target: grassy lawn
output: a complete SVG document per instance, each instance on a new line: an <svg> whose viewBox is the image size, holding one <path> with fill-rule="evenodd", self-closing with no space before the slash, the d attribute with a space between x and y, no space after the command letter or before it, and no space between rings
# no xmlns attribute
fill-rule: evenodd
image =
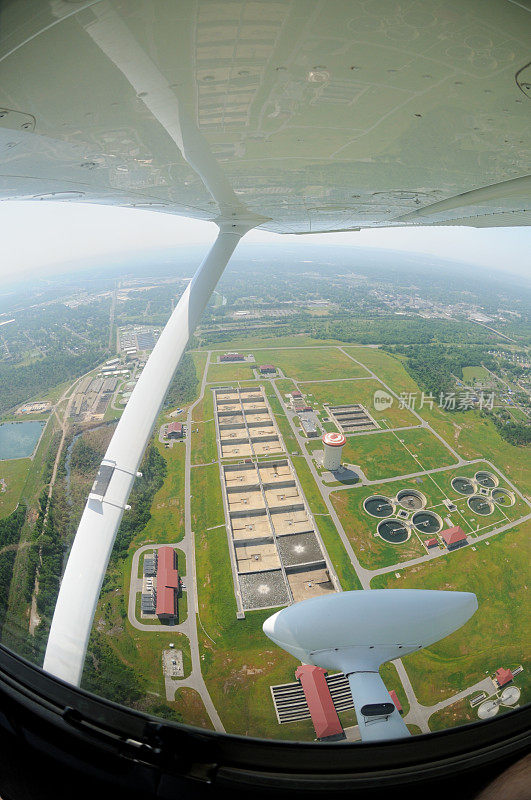
<svg viewBox="0 0 531 800"><path fill-rule="evenodd" d="M250 362L237 364L231 363L218 364L211 361L208 370L207 379L209 383L221 383L229 381L250 380L254 379L253 369L258 365Z"/></svg>
<svg viewBox="0 0 531 800"><path fill-rule="evenodd" d="M398 357L385 352L379 348L369 348L351 347L345 346L344 349L355 359L372 371L385 383L398 393L402 391L413 391L418 390L416 383L408 374L404 368L401 361Z"/></svg>
<svg viewBox="0 0 531 800"><path fill-rule="evenodd" d="M255 351L255 357L262 363L271 363L282 370L286 376L298 381L304 381L326 379L332 374L338 378L348 378L368 375L363 367L356 364L337 348L310 349L274 350Z"/></svg>
<svg viewBox="0 0 531 800"><path fill-rule="evenodd" d="M405 717L409 711L409 703L404 689L395 666L392 662L387 662L380 666L379 671L388 691L394 690L398 697L399 701L402 706L402 716Z"/></svg>
<svg viewBox="0 0 531 800"><path fill-rule="evenodd" d="M475 592L480 608L463 628L428 648L404 658L404 663L420 703L431 705L475 683L501 666L510 668L525 663L528 646L528 607L524 599L525 586L528 581L528 544L531 526L527 523L493 537L477 545L475 551L469 546L450 554L403 571L399 579L392 573L379 576L372 581L372 588L412 588L453 590ZM529 669L525 668L516 683L524 691L529 685ZM523 703L528 699L524 692Z"/></svg>
<svg viewBox="0 0 531 800"><path fill-rule="evenodd" d="M466 698L437 712L430 717L428 723L431 731L437 731L478 721L478 707L472 709L469 702L470 698Z"/></svg>
<svg viewBox="0 0 531 800"><path fill-rule="evenodd" d="M176 712L182 716L184 723L191 726L213 730L214 729L201 697L197 691L188 687L184 687L175 691L175 702L168 703Z"/></svg>
<svg viewBox="0 0 531 800"><path fill-rule="evenodd" d="M30 458L24 458L20 459L16 459L0 461L0 494L0 518L8 516L17 506L32 462Z"/></svg>
<svg viewBox="0 0 531 800"><path fill-rule="evenodd" d="M420 428L400 431L395 434L403 445L414 455L423 469L428 470L450 465L456 463L456 459L451 453L429 430Z"/></svg>
<svg viewBox="0 0 531 800"><path fill-rule="evenodd" d="M455 460L450 453L431 432L425 429L413 429L404 431L362 435L347 438L347 442L343 449L343 461L360 466L369 480L377 480L398 475L419 472L423 470L453 464Z"/></svg>
<svg viewBox="0 0 531 800"><path fill-rule="evenodd" d="M479 380L483 380L489 378L489 373L484 367L480 366L467 366L462 368L463 380L468 383L473 382Z"/></svg>
<svg viewBox="0 0 531 800"><path fill-rule="evenodd" d="M344 381L332 381L320 383L301 383L300 388L302 392L311 394L310 402L318 407L321 412L325 414L322 404L339 405L358 403L363 405L377 422L385 418L388 427L401 427L420 424L418 420L407 408L399 408L399 402L395 399L392 406L384 410L375 410L373 400L375 391L382 388L378 381L374 379L366 380Z"/></svg>
<svg viewBox="0 0 531 800"><path fill-rule="evenodd" d="M206 364L207 358L207 353L196 351L191 353L194 364L196 369L196 373L199 383L201 382ZM198 392L199 394L199 387Z"/></svg>
<svg viewBox="0 0 531 800"><path fill-rule="evenodd" d="M203 398L193 411L193 422L189 434L192 438L192 449L191 460L193 464L206 464L217 458L216 430L215 428L213 398L212 391L207 387Z"/></svg>
<svg viewBox="0 0 531 800"><path fill-rule="evenodd" d="M343 591L363 589L357 576L349 557L346 552L333 521L329 515L323 515L318 517L317 524L322 539L340 582Z"/></svg>
<svg viewBox="0 0 531 800"><path fill-rule="evenodd" d="M295 389L295 385L292 380L288 379L278 379L275 383L278 389L283 396Z"/></svg>

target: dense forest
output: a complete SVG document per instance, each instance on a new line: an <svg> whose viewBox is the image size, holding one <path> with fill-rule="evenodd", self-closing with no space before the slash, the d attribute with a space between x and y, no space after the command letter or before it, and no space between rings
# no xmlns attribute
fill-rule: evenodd
<svg viewBox="0 0 531 800"><path fill-rule="evenodd" d="M144 458L140 468L142 475L135 483L129 501L132 509L125 513L118 531L111 557L112 561L126 557L130 543L136 534L143 530L151 517L150 510L154 495L162 486L167 473L166 462L155 446L150 445Z"/></svg>
<svg viewBox="0 0 531 800"><path fill-rule="evenodd" d="M420 387L437 398L442 393L452 392L455 388L454 376L462 379L462 368L468 366L478 366L482 364L491 369L497 367L493 357L489 355L485 347L450 347L443 345L434 344L426 345L387 346L385 349L389 352L406 356L405 365L407 370Z"/></svg>
<svg viewBox="0 0 531 800"><path fill-rule="evenodd" d="M67 352L58 352L31 363L19 366L0 362L0 416L20 404L31 399L38 399L54 387L68 380L72 380L94 368L102 359L104 355L104 350L93 347L78 355Z"/></svg>
<svg viewBox="0 0 531 800"><path fill-rule="evenodd" d="M165 399L164 404L164 408L169 408L189 402L196 397L199 383L194 362L190 353L187 350L182 357Z"/></svg>
<svg viewBox="0 0 531 800"><path fill-rule="evenodd" d="M391 313L355 315L351 313L342 312L330 317L320 319L307 314L299 314L277 323L237 324L227 325L224 330L211 330L200 333L201 343L207 346L217 344L239 335L256 334L262 328L267 329L266 336L282 336L303 333L318 339L332 339L359 344L379 344L387 346L416 344L423 345L440 343L477 345L491 343L495 335L483 328L464 321L454 321L439 319L428 319L415 315L410 316L396 315Z"/></svg>
<svg viewBox="0 0 531 800"><path fill-rule="evenodd" d="M490 415L493 419L497 429L501 436L512 445L517 446L525 446L531 444L531 425L527 422L518 422L513 419L508 412L502 409L496 411Z"/></svg>
<svg viewBox="0 0 531 800"><path fill-rule="evenodd" d="M384 315L356 317L348 315L329 321L318 321L311 324L311 333L315 338L332 339L363 344L402 345L426 345L440 343L465 344L489 343L493 337L490 332L466 322L437 319L427 319L420 316Z"/></svg>
<svg viewBox="0 0 531 800"><path fill-rule="evenodd" d="M26 504L20 503L16 509L7 517L0 520L0 639L7 609L8 601L14 562L16 554L16 546L19 540L22 528L26 518Z"/></svg>

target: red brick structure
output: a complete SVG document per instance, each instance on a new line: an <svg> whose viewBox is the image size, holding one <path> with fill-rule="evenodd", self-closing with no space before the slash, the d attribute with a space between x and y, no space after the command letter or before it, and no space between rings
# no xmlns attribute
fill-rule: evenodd
<svg viewBox="0 0 531 800"><path fill-rule="evenodd" d="M392 700L397 710L401 713L403 709L397 695L395 690L391 690L389 693Z"/></svg>
<svg viewBox="0 0 531 800"><path fill-rule="evenodd" d="M345 738L342 726L335 708L326 679L326 671L319 667L311 665L302 665L295 671L295 677L301 683L311 715L317 738L321 740L325 739L341 739Z"/></svg>
<svg viewBox="0 0 531 800"><path fill-rule="evenodd" d="M500 688L513 680L513 675L511 670L503 668L499 668L495 674L497 684Z"/></svg>
<svg viewBox="0 0 531 800"><path fill-rule="evenodd" d="M178 422L172 422L167 426L166 433L166 437L173 439L179 438L183 438L183 427L182 423Z"/></svg>
<svg viewBox="0 0 531 800"><path fill-rule="evenodd" d="M467 544L467 538L465 533L460 526L456 526L442 531L440 535L449 550L457 549L459 547Z"/></svg>
<svg viewBox="0 0 531 800"><path fill-rule="evenodd" d="M159 619L174 619L177 615L177 595L180 585L178 572L176 566L176 557L174 548L165 546L158 548L157 575L157 585L156 614Z"/></svg>

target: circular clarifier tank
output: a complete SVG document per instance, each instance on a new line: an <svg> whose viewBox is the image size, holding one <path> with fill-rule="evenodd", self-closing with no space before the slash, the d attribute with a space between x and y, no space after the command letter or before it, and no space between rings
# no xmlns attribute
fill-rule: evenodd
<svg viewBox="0 0 531 800"><path fill-rule="evenodd" d="M363 504L365 511L372 516L384 518L390 516L394 511L394 506L391 500L384 496L377 495L366 498Z"/></svg>
<svg viewBox="0 0 531 800"><path fill-rule="evenodd" d="M492 501L488 498L478 495L474 495L467 500L467 504L474 513L485 516L490 515L494 509L494 505Z"/></svg>
<svg viewBox="0 0 531 800"><path fill-rule="evenodd" d="M487 719L493 717L498 713L499 709L498 703L494 700L489 699L484 702L479 706L478 711L478 715L480 719Z"/></svg>
<svg viewBox="0 0 531 800"><path fill-rule="evenodd" d="M487 471L480 471L475 474L475 480L482 486L488 488L493 488L498 486L499 481L496 475Z"/></svg>
<svg viewBox="0 0 531 800"><path fill-rule="evenodd" d="M452 479L451 484L454 490L464 495L470 495L474 494L477 488L473 481L468 478L459 476Z"/></svg>
<svg viewBox="0 0 531 800"><path fill-rule="evenodd" d="M511 706L514 705L518 702L521 693L519 688L515 686L509 686L504 689L501 694L500 698L503 704Z"/></svg>
<svg viewBox="0 0 531 800"><path fill-rule="evenodd" d="M498 505L503 506L510 506L514 505L515 501L515 497L513 493L506 490L497 488L492 491L491 496L492 500Z"/></svg>
<svg viewBox="0 0 531 800"><path fill-rule="evenodd" d="M433 534L439 532L442 528L442 521L440 517L433 512L423 510L415 513L412 518L413 525L422 533Z"/></svg>
<svg viewBox="0 0 531 800"><path fill-rule="evenodd" d="M409 510L419 510L425 507L426 503L426 499L423 494L416 490L410 489L406 489L399 491L396 498L402 507Z"/></svg>
<svg viewBox="0 0 531 800"><path fill-rule="evenodd" d="M407 526L401 521L394 519L387 519L382 521L378 524L377 531L381 538L390 543L395 544L399 544L403 543L409 539L411 532Z"/></svg>

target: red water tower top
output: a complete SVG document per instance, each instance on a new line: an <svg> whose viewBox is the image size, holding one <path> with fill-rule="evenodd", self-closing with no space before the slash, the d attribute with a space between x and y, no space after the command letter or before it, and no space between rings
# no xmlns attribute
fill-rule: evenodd
<svg viewBox="0 0 531 800"><path fill-rule="evenodd" d="M324 434L322 438L323 443L330 446L337 447L343 446L346 442L346 437L342 434L338 432L329 432Z"/></svg>

